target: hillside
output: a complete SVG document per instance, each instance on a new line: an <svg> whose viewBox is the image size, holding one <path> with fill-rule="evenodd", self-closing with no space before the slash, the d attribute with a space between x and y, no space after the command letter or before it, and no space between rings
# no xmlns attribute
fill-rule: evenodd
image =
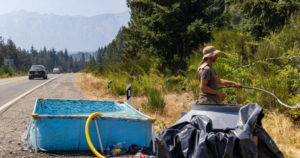
<svg viewBox="0 0 300 158"><path fill-rule="evenodd" d="M113 40L121 26L126 26L130 16L128 12L116 14L104 14L90 17L78 16L63 16L51 14L42 14L30 12L21 11L0 15L0 35L5 39L11 38L17 45L28 50L31 45L39 49L45 46L48 48L54 48L57 50L61 50L66 48L70 51L95 51L100 47L106 45Z"/></svg>

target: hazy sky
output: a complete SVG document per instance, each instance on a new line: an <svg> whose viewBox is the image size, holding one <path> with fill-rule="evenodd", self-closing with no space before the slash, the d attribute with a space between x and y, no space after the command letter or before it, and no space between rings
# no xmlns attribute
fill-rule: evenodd
<svg viewBox="0 0 300 158"><path fill-rule="evenodd" d="M4 14L10 12L23 10L26 11L44 13L51 13L59 15L68 15L75 16L79 15L84 16L92 16L100 14L109 13L117 13L124 12L129 10L126 4L126 0L0 0L0 14Z"/></svg>

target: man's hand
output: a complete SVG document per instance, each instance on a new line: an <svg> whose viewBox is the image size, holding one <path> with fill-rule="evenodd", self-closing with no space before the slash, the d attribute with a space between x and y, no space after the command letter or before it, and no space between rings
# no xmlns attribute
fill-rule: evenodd
<svg viewBox="0 0 300 158"><path fill-rule="evenodd" d="M223 93L218 91L217 93L218 97L219 95L221 99L224 100L226 97L227 96Z"/></svg>
<svg viewBox="0 0 300 158"><path fill-rule="evenodd" d="M236 83L235 81L234 86L237 88L242 88L242 85L240 83Z"/></svg>

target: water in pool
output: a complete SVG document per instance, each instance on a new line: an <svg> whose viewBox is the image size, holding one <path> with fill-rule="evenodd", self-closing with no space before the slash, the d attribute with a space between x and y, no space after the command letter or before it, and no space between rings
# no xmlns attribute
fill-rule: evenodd
<svg viewBox="0 0 300 158"><path fill-rule="evenodd" d="M145 118L150 118L140 113L134 109L129 105L125 103L124 104L120 104L115 101L85 100L73 100L51 99L45 99L43 100L39 100L37 101L37 105L35 111L36 114L53 115L66 115L70 116L74 115L87 116L95 112L99 112L108 117L134 118L140 119Z"/></svg>

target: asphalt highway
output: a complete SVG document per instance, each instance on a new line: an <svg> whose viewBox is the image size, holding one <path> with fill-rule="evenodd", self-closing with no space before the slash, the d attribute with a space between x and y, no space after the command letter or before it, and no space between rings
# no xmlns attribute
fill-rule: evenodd
<svg viewBox="0 0 300 158"><path fill-rule="evenodd" d="M18 77L4 79L0 79L0 108L5 104L10 101L26 92L39 85L53 78L58 75L48 74L48 78L49 79L45 80L41 78L40 79L38 78L31 80L28 79L28 76Z"/></svg>

